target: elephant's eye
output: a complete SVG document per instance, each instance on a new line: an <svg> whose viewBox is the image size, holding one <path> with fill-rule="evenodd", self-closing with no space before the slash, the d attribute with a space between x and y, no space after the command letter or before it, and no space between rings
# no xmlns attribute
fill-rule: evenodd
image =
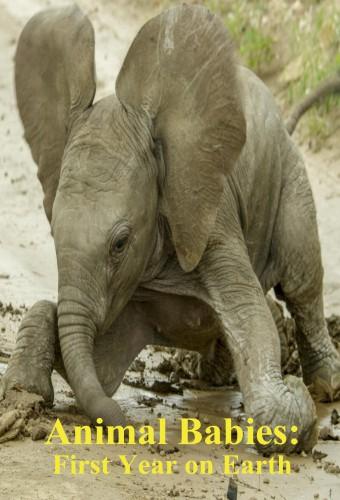
<svg viewBox="0 0 340 500"><path fill-rule="evenodd" d="M114 251L118 253L122 252L124 249L126 245L128 240L128 236L126 236L119 238L114 244Z"/></svg>
<svg viewBox="0 0 340 500"><path fill-rule="evenodd" d="M118 257L118 255L123 253L126 249L129 243L130 235L130 228L125 222L121 222L115 226L112 231L111 235L110 250L110 254L112 258Z"/></svg>
<svg viewBox="0 0 340 500"><path fill-rule="evenodd" d="M127 246L129 238L129 234L127 233L123 234L117 235L118 236L112 240L111 246L110 253L113 258L119 254L123 253Z"/></svg>

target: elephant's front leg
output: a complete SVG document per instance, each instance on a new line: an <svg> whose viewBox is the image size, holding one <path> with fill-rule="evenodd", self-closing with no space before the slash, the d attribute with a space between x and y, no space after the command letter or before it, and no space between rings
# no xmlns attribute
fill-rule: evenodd
<svg viewBox="0 0 340 500"><path fill-rule="evenodd" d="M243 394L247 416L254 418L255 428L266 424L273 430L275 426L282 425L286 427L287 442L281 445L272 443L268 447L257 443L257 447L263 451L272 452L302 450L310 450L316 441L316 417L315 406L307 389L301 379L292 376L282 379L280 361L280 343L276 326L260 285L251 266L245 246L241 238L229 238L228 243L221 245L212 245L206 251L200 266L200 273L213 306L219 316L222 328L232 355L240 387Z"/></svg>
<svg viewBox="0 0 340 500"><path fill-rule="evenodd" d="M53 387L51 381L51 375L55 360L56 345L57 339L57 326L56 305L48 301L39 301L26 313L19 328L15 349L11 357L6 371L0 382L0 401L5 395L7 391L16 385L30 392L34 392L42 396L47 403L53 403L54 395Z"/></svg>
<svg viewBox="0 0 340 500"><path fill-rule="evenodd" d="M0 382L0 400L4 397L7 391L15 386L43 396L46 402L53 403L54 393L51 378L53 367L67 382L67 377L61 355L58 336L57 315L57 305L47 301L39 301L25 314L19 329L15 349L9 361L8 367ZM141 310L136 304L130 303L107 333L96 338L94 342L94 361L99 380L106 394L111 397L119 386L129 366L146 344L154 343L154 333Z"/></svg>

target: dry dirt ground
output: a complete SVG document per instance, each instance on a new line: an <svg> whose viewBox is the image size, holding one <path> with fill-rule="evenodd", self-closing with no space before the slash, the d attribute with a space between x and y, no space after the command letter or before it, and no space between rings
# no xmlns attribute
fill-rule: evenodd
<svg viewBox="0 0 340 500"><path fill-rule="evenodd" d="M159 499L169 497L219 499L225 498L229 480L222 472L223 455L230 452L221 446L180 447L179 452L173 449L178 437L178 417L184 414L194 416L198 413L205 422L219 423L223 416L243 417L239 393L231 389L199 391L187 388L182 395L174 394L156 399L154 393L122 385L117 396L129 415L135 422L154 421L159 413L167 417L170 433L170 445L165 452L138 447L93 446L81 447L46 446L43 441L32 441L30 437L0 445L0 499L85 499L89 498L116 499ZM0 300L5 304L13 303L14 308L24 304L28 307L41 298L56 299L56 267L53 244L42 207L42 196L28 148L24 142L15 102L13 82L13 58L17 37L25 21L33 14L51 4L55 6L66 2L37 0L0 0L0 134L1 138L0 163ZM327 314L340 314L340 150L339 137L315 155L304 150L317 205L325 271L325 304ZM340 499L340 475L328 472L327 461L340 466L340 444L336 441L320 441L316 448L328 455L319 462L313 461L312 457L296 456L291 458L292 464L298 464L291 476L277 476L268 474L237 477L239 498L308 499L315 498ZM98 97L114 90L114 81L125 53L137 30L150 14L126 0L101 0L95 4L89 0L80 0L79 4L89 15L96 30L97 52ZM56 453L76 454L77 458L88 459L110 458L110 474L106 476L71 476L70 472L57 476L53 474L54 457ZM120 453L137 454L137 459L164 459L167 452L169 457L179 461L179 472L171 476L140 476L134 467L132 476L124 475L118 459ZM52 417L63 415L69 429L71 424L84 421L73 408L74 401L68 387L55 374L56 405L48 417L35 406L31 412L31 423L51 426ZM11 353L21 313L7 311L0 319L0 352ZM216 463L215 474L207 476L188 476L183 471L183 463L189 459L202 460L210 458ZM318 405L320 425L329 425L331 410L338 405ZM235 450L242 460L248 457L256 460L256 451L242 446ZM0 374L6 366L0 363Z"/></svg>

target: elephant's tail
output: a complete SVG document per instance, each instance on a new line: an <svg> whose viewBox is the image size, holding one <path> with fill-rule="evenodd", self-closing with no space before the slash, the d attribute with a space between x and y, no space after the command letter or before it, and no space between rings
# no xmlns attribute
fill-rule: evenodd
<svg viewBox="0 0 340 500"><path fill-rule="evenodd" d="M336 93L340 93L340 68L335 75L324 80L317 87L304 98L294 107L292 112L286 123L286 127L289 134L292 135L296 127L298 122L304 113L310 109L313 105L329 95Z"/></svg>

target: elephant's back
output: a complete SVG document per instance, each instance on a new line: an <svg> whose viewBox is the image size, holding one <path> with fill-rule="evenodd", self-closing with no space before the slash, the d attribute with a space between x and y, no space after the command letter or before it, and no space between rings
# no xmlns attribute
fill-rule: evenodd
<svg viewBox="0 0 340 500"><path fill-rule="evenodd" d="M241 67L240 70L243 87L243 100L247 126L247 140L239 159L231 176L227 181L227 190L235 196L243 232L252 264L259 279L267 264L275 222L280 201L280 196L283 179L283 167L281 159L282 142L286 140L287 135L282 117L272 95L266 86L256 75L246 68Z"/></svg>

